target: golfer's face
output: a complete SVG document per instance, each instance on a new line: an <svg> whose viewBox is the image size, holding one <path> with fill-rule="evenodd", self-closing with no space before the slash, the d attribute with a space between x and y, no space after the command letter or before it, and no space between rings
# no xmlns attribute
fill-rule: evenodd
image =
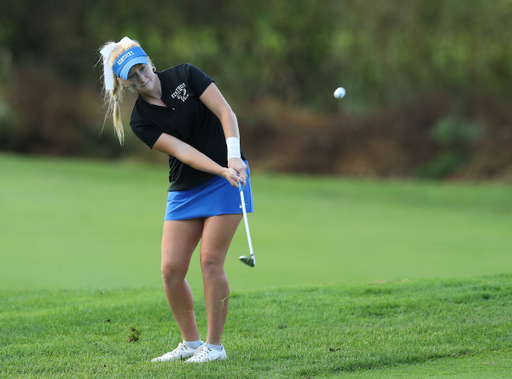
<svg viewBox="0 0 512 379"><path fill-rule="evenodd" d="M130 70L128 75L127 80L121 79L125 85L130 87L139 92L145 92L152 88L153 78L154 74L149 65L147 64L138 64L133 66Z"/></svg>

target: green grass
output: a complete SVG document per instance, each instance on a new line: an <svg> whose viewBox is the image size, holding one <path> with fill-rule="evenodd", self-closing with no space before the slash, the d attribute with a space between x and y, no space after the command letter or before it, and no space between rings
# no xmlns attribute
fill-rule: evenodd
<svg viewBox="0 0 512 379"><path fill-rule="evenodd" d="M0 296L0 376L8 378L143 378L177 377L182 378L297 378L327 377L360 378L507 378L512 370L512 274L459 279L395 281L382 283L333 285L232 292L230 310L223 340L229 355L228 361L191 366L178 362L155 364L148 360L172 348L181 340L161 290L137 288L107 290L95 289L20 291L3 292ZM196 309L200 333L204 338L206 326L203 298L196 292ZM139 340L127 342L136 330Z"/></svg>
<svg viewBox="0 0 512 379"><path fill-rule="evenodd" d="M237 258L248 253L244 227L238 229L226 265L232 290L239 290L392 280L398 279L468 277L508 271L512 264L510 249L512 222L512 187L503 185L441 184L424 182L368 181L318 177L307 177L253 173L255 213L248 216L258 265L254 270L242 265ZM149 166L126 162L104 162L25 157L2 154L0 158L1 187L0 191L0 288L13 290L39 288L58 289L78 289L90 286L101 288L137 287L161 288L159 269L160 242L167 185L166 166ZM194 291L202 288L198 260L196 255L188 277Z"/></svg>
<svg viewBox="0 0 512 379"><path fill-rule="evenodd" d="M503 185L441 184L424 182L368 181L253 173L255 213L249 216L258 265L253 270L239 263L237 257L248 253L244 228L238 228L226 265L232 290L229 315L224 338L230 360L191 368L178 362L156 365L148 360L174 347L181 338L165 301L159 271L159 249L166 192L166 168L125 162L101 162L4 155L0 156L0 242L0 377L23 377L74 378L78 377L287 378L330 377L358 378L507 378L512 370L511 274L498 274L511 268L510 237L512 226L512 188ZM200 331L204 339L206 328L197 255L188 276L194 291Z"/></svg>

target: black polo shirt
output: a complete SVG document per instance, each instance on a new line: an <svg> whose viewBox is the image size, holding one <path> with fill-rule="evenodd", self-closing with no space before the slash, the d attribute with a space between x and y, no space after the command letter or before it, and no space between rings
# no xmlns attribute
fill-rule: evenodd
<svg viewBox="0 0 512 379"><path fill-rule="evenodd" d="M163 132L171 135L190 145L223 167L227 167L227 148L222 125L218 117L198 99L204 91L214 80L191 64L182 64L157 73L161 83L162 95L161 99L165 103L166 107L149 104L139 95L132 112L130 124L133 131L151 149ZM187 189L200 184L214 177L212 174L197 170L169 155L169 178L170 184L169 191L175 191ZM242 159L246 159L242 151Z"/></svg>

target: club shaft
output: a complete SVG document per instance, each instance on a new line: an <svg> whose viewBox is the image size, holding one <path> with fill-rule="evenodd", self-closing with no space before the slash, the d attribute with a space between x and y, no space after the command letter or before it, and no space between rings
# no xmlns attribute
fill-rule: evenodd
<svg viewBox="0 0 512 379"><path fill-rule="evenodd" d="M244 194L242 190L240 190L241 203L242 207L244 221L247 237L250 252L251 258L255 259L253 250L248 221L246 208L245 203Z"/></svg>

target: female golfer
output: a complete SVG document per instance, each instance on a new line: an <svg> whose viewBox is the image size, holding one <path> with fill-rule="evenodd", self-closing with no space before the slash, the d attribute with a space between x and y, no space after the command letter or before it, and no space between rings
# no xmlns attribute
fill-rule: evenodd
<svg viewBox="0 0 512 379"><path fill-rule="evenodd" d="M105 99L113 116L116 133L122 145L124 137L119 106L124 86L132 89L139 94L132 112L130 124L134 133L151 148L169 155L169 186L161 249L161 268L166 296L172 312L181 332L183 341L173 350L151 361L158 362L189 358L186 362L204 362L226 358L226 352L221 342L221 338L228 310L229 286L224 267L225 258L235 232L242 218L238 183L242 182L248 212L252 212L252 198L246 157L240 149L239 131L236 117L212 79L191 64L182 64L157 73L150 59L137 42L125 37L119 43L109 42L101 49L104 65ZM193 298L190 287L185 279L193 252L201 239L200 262L202 274L207 317L207 334L205 343L201 340L196 323Z"/></svg>

